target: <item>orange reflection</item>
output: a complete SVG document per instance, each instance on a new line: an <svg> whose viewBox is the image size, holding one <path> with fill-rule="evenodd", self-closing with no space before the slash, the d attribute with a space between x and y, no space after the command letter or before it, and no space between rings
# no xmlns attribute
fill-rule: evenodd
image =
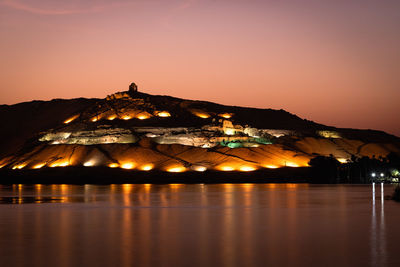
<svg viewBox="0 0 400 267"><path fill-rule="evenodd" d="M40 184L36 184L34 185L36 193L36 194L40 196L41 195L42 185Z"/></svg>
<svg viewBox="0 0 400 267"><path fill-rule="evenodd" d="M182 184L169 184L169 185L171 189L176 189L174 190L178 189L184 185Z"/></svg>
<svg viewBox="0 0 400 267"><path fill-rule="evenodd" d="M67 195L68 193L68 188L69 190L68 185L64 184L61 184L60 187L62 196L63 195Z"/></svg>
<svg viewBox="0 0 400 267"><path fill-rule="evenodd" d="M270 189L276 189L278 186L278 184L270 183L272 184L266 184L265 186Z"/></svg>
<svg viewBox="0 0 400 267"><path fill-rule="evenodd" d="M124 194L127 194L131 192L133 188L133 185L131 184L123 184L122 186L122 190Z"/></svg>
<svg viewBox="0 0 400 267"><path fill-rule="evenodd" d="M111 184L110 187L111 192L113 195L116 191L117 187L115 184Z"/></svg>
<svg viewBox="0 0 400 267"><path fill-rule="evenodd" d="M252 190L254 186L254 184L246 183L248 184L241 184L241 187L244 188L246 192L248 192Z"/></svg>
<svg viewBox="0 0 400 267"><path fill-rule="evenodd" d="M146 193L150 192L152 185L153 184L145 184L143 185Z"/></svg>
<svg viewBox="0 0 400 267"><path fill-rule="evenodd" d="M234 188L234 185L232 184L223 184L223 188L224 188L226 192L232 192Z"/></svg>
<svg viewBox="0 0 400 267"><path fill-rule="evenodd" d="M123 201L125 206L130 206L131 204L131 196L130 194L133 188L133 185L131 184L124 184L122 185L123 197Z"/></svg>

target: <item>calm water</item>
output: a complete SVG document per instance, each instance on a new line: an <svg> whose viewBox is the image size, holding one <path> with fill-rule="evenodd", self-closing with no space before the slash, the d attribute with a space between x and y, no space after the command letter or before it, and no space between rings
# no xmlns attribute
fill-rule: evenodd
<svg viewBox="0 0 400 267"><path fill-rule="evenodd" d="M400 204L389 200L381 200L380 185L376 189L376 200L373 202L371 186L331 185L324 186L300 184L258 184L172 185L31 185L0 186L0 266L400 266ZM385 194L390 195L393 191L393 186L385 186Z"/></svg>

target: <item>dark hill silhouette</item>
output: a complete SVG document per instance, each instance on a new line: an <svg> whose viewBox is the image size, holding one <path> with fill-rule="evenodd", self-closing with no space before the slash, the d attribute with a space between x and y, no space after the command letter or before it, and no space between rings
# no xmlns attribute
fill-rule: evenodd
<svg viewBox="0 0 400 267"><path fill-rule="evenodd" d="M189 100L168 96L147 94L137 91L137 87L131 85L131 91L115 93L104 99L56 99L49 101L36 101L0 106L0 122L3 127L0 133L0 168L12 177L22 171L32 176L39 168L50 178L63 168L52 167L64 167L73 168L75 174L83 173L81 169L92 165L100 174L106 167L106 173L123 174L127 177L128 173L119 169L135 169L135 176L142 170L151 170L155 173L159 172L204 171L215 172L236 170L244 172L253 171L259 174L277 175L280 171L271 171L280 167L283 173L294 174L288 168L309 166L310 160L316 157L331 157L340 162L357 157L384 157L391 153L400 154L400 138L380 131L337 128L320 124L301 118L284 110L264 109L223 105L205 101ZM85 169L85 176L90 177L91 169ZM302 177L308 173L300 168ZM119 172L111 170L118 167ZM64 178L68 179L64 172Z"/></svg>

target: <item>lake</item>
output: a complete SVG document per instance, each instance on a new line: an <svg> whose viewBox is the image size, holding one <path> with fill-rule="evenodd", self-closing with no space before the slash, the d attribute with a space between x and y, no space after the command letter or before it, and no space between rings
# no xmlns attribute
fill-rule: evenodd
<svg viewBox="0 0 400 267"><path fill-rule="evenodd" d="M298 184L175 184L158 185L146 184L140 185L125 184L117 185L0 185L0 266L400 266L400 203L381 198L381 186L377 184L374 200L371 185L320 185ZM385 195L391 195L394 188L391 184L384 187Z"/></svg>

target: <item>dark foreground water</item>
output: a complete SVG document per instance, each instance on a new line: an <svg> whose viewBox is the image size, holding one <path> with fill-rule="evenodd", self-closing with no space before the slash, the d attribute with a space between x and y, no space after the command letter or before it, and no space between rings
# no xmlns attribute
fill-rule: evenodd
<svg viewBox="0 0 400 267"><path fill-rule="evenodd" d="M172 184L168 185L30 185L0 186L0 266L400 266L400 204L389 200L382 201L380 185L376 189L376 198L373 202L371 185L330 185L324 186L300 184L250 184L184 185ZM390 195L393 191L393 186L385 186L385 194Z"/></svg>

